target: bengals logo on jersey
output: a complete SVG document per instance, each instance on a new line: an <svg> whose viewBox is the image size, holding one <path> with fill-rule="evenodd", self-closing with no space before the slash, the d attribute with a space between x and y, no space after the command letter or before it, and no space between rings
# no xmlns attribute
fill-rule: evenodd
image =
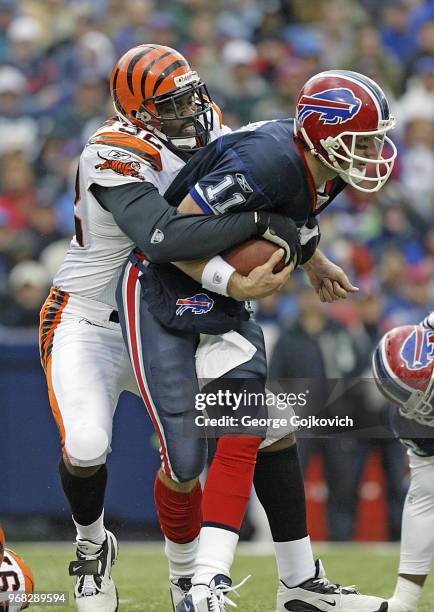
<svg viewBox="0 0 434 612"><path fill-rule="evenodd" d="M101 170L111 170L118 174L125 176L129 176L143 180L145 180L143 176L140 172L140 163L133 160L129 161L125 161L114 159L109 159L102 157L98 152L98 156L104 161L102 163L95 165L95 168Z"/></svg>

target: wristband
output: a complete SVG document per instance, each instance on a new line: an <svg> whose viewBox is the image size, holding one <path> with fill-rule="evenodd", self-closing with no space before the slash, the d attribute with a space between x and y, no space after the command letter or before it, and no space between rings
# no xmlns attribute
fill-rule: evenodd
<svg viewBox="0 0 434 612"><path fill-rule="evenodd" d="M221 256L217 255L210 260L206 265L202 273L201 283L204 288L219 294L226 296L228 296L227 287L230 278L235 269L235 268L225 261Z"/></svg>

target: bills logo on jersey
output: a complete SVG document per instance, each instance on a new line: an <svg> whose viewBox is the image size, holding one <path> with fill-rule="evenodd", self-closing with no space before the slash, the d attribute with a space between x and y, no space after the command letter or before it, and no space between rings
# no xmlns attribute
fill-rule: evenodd
<svg viewBox="0 0 434 612"><path fill-rule="evenodd" d="M420 370L431 364L434 360L434 332L428 331L420 327L415 327L413 331L404 342L400 353L403 360L409 370Z"/></svg>
<svg viewBox="0 0 434 612"><path fill-rule="evenodd" d="M129 176L143 180L144 180L144 176L140 172L140 163L134 160L128 161L123 161L119 159L107 158L102 157L98 152L98 157L104 161L99 164L95 165L95 168L101 170L110 170L118 174L125 176Z"/></svg>
<svg viewBox="0 0 434 612"><path fill-rule="evenodd" d="M214 305L214 300L207 295L203 293L199 293L187 298L179 298L176 302L177 307L176 314L178 316L182 316L186 311L190 310L196 315L200 315L208 313L212 309Z"/></svg>
<svg viewBox="0 0 434 612"><path fill-rule="evenodd" d="M335 125L344 123L354 118L360 110L362 103L360 99L356 97L350 89L346 88L333 88L310 95L303 95L298 104L298 112L297 119L301 126L309 116L315 113L319 115L318 120L327 125Z"/></svg>

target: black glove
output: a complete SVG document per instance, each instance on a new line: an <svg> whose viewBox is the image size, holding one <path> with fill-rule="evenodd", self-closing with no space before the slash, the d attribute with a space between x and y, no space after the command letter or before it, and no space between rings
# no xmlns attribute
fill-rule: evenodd
<svg viewBox="0 0 434 612"><path fill-rule="evenodd" d="M321 235L317 217L310 216L304 226L299 229L299 233L301 246L301 258L298 264L302 265L309 261L313 255L319 243Z"/></svg>
<svg viewBox="0 0 434 612"><path fill-rule="evenodd" d="M291 218L276 213L264 211L255 211L255 221L258 233L262 238L274 243L286 251L285 266L294 261L295 268L300 263L301 255L301 247L298 230L294 222Z"/></svg>

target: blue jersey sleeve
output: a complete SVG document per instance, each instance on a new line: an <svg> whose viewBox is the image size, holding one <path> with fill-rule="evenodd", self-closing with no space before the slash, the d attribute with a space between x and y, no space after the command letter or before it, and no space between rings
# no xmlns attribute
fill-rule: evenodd
<svg viewBox="0 0 434 612"><path fill-rule="evenodd" d="M189 192L191 196L205 213L218 215L230 212L238 212L256 210L267 207L268 198L258 184L241 159L233 149L228 149L220 158L213 168L196 182Z"/></svg>

